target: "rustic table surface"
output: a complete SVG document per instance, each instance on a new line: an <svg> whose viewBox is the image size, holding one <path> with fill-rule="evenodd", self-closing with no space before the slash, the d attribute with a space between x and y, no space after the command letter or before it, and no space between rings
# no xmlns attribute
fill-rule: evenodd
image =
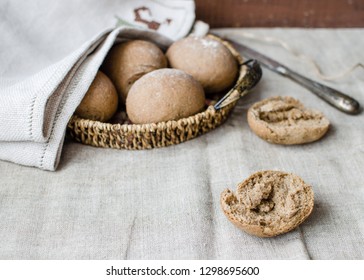
<svg viewBox="0 0 364 280"><path fill-rule="evenodd" d="M213 27L322 27L364 27L364 0L320 0L316 1L308 0L211 0L196 0L196 12L198 18L207 22Z"/></svg>

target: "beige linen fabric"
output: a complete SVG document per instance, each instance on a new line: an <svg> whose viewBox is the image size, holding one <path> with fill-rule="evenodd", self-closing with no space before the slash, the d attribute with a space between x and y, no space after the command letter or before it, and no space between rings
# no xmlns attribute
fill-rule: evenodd
<svg viewBox="0 0 364 280"><path fill-rule="evenodd" d="M144 151L131 151L94 148L66 140L59 168L56 172L47 172L0 161L0 259L311 259L364 259L364 180L362 174L364 163L364 115L352 116L341 113L291 81L265 69L263 79L255 90L241 100L225 124L210 133L176 146ZM264 239L251 236L234 227L224 216L219 205L219 195L225 187L233 188L252 173L266 168L296 173L312 186L315 194L315 207L311 216L298 228L290 233L269 239ZM297 146L283 146L270 144L260 139L249 129L246 119L247 108L254 102L273 95L289 95L299 99L307 106L321 110L331 122L332 126L327 135L319 142ZM259 35L275 36L288 42L298 50L314 57L328 74L335 73L341 68L363 60L364 39L362 29L313 30L309 29L243 29ZM311 77L312 69L280 48L260 43L246 40L245 43ZM359 70L349 78L327 84L350 94L364 104L364 86L363 73ZM232 29L223 32L240 32Z"/></svg>

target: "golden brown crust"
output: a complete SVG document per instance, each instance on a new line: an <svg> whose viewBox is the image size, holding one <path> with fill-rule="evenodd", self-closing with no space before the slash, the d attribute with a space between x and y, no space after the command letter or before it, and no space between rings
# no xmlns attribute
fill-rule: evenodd
<svg viewBox="0 0 364 280"><path fill-rule="evenodd" d="M79 106L76 108L75 114L83 118L99 121L103 122L109 120L115 113L117 109L118 105L118 96L116 90L114 86L108 77L99 70L94 80L90 86Z"/></svg>
<svg viewBox="0 0 364 280"><path fill-rule="evenodd" d="M262 237L270 237L285 233L294 229L300 224L309 216L313 209L314 203L314 195L311 186L307 185L301 178L294 174L277 171L261 171L255 173L238 185L236 193L234 193L228 189L224 190L220 197L221 208L226 216L234 225L250 234Z"/></svg>
<svg viewBox="0 0 364 280"><path fill-rule="evenodd" d="M328 131L330 123L326 117L321 112L305 108L301 102L291 97L286 97L278 96L259 101L250 107L247 114L248 124L254 133L266 141L278 144L290 145L307 143L315 141L321 138Z"/></svg>
<svg viewBox="0 0 364 280"><path fill-rule="evenodd" d="M153 71L147 74L140 79L131 87L126 103L127 114L132 122L140 124L147 123L155 123L164 121L175 120L193 115L202 111L205 105L205 97L203 89L201 85L189 75L180 70L167 68Z"/></svg>
<svg viewBox="0 0 364 280"><path fill-rule="evenodd" d="M209 37L200 37L190 36L177 41L171 45L166 54L171 67L182 70L194 77L198 81L201 83L206 93L214 93L222 91L230 87L234 82L238 74L238 65L236 60L229 50L220 42Z"/></svg>
<svg viewBox="0 0 364 280"><path fill-rule="evenodd" d="M133 40L113 46L108 54L102 66L102 69L109 77L115 85L121 101L125 102L128 93L130 88L134 82L144 75L154 70L167 67L167 60L164 54L155 44L148 41L138 40Z"/></svg>

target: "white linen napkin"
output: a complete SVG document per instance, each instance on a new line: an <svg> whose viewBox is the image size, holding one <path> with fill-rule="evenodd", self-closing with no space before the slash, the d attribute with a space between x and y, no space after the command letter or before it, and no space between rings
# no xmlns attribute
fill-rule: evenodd
<svg viewBox="0 0 364 280"><path fill-rule="evenodd" d="M65 135L67 123L89 87L107 53L117 39L145 38L165 48L175 40L189 34L195 20L194 1L185 0L159 1L146 0L122 1L77 1L73 0L53 1L36 0L31 3L15 0L7 0L0 4L5 16L0 22L0 34L5 34L3 37L4 43L0 44L1 77L0 82L0 159L52 171L57 168ZM58 53L63 53L75 46L72 41L80 42L87 41L60 61ZM97 35L87 40L92 33ZM122 26L114 28L116 22ZM47 36L51 37L53 41L48 41ZM54 62L45 67L49 61Z"/></svg>

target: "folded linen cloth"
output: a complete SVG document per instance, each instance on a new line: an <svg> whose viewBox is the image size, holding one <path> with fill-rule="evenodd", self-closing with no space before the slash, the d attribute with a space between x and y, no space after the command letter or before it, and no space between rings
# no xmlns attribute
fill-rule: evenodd
<svg viewBox="0 0 364 280"><path fill-rule="evenodd" d="M24 7L25 3L15 0L0 4L3 8L7 9L4 21L0 23L0 32L6 34L5 38L6 42L0 45L0 61L3 66L0 83L0 159L53 171L57 167L62 149L67 123L88 89L108 51L116 41L137 38L149 40L165 48L175 40L187 35L193 25L195 17L193 1L177 0L160 2L151 0L123 1L102 1L92 0L85 3L81 1L47 1L39 0L31 2L38 4L31 7L25 7L33 12L25 15L20 22L16 17L9 17L13 8L13 14ZM20 75L14 75L15 71L12 66L19 57L15 52L21 55L22 51L29 53L28 48L45 49L42 41L29 43L34 38L20 38L14 30L14 23L16 31L24 29L29 30L28 24L35 21L37 26L42 26L42 30L31 29L32 32L41 32L43 37L58 31L72 33L75 26L86 29L90 35L90 27L97 31L98 34L61 60L46 67L37 73L26 77L19 68ZM92 20L101 23L96 26L86 17L63 17L68 14L65 10L61 13L54 12L52 17L45 17L44 21L40 20L40 14L34 12L40 6L46 14L68 7L70 12L83 15L86 11L93 15ZM58 39L60 45L68 48L71 44L67 40L78 40L71 36L66 35ZM115 22L115 17L121 26L116 28L104 28L111 25L110 17ZM41 61L45 53L35 53ZM51 26L47 27L47 21L52 18ZM28 39L28 45L23 43L24 39ZM34 62L37 58L31 57L29 60ZM54 48L50 52L56 53ZM70 27L65 28L63 23ZM23 48L19 47L21 43Z"/></svg>

